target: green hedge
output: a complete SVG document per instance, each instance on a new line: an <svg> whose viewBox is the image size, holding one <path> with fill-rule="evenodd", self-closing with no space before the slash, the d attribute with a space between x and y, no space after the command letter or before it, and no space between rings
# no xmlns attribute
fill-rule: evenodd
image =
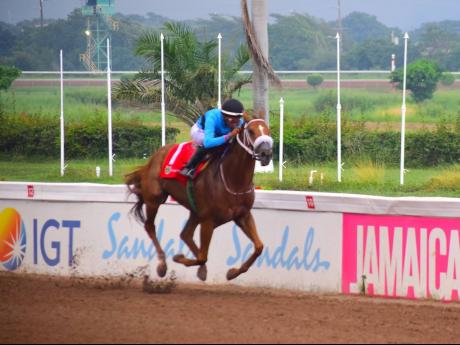
<svg viewBox="0 0 460 345"><path fill-rule="evenodd" d="M336 125L329 123L320 122L315 124L298 124L285 126L284 148L285 160L295 164L318 163L331 162L337 159ZM342 154L345 161L351 162L363 160L369 160L391 166L400 164L400 154L401 136L399 132L392 131L386 132L367 131L363 125L352 125L345 123L342 129ZM441 126L437 131L427 131L409 132L406 136L406 166L411 167L426 167L444 164L460 163L460 133L454 129L449 129ZM275 158L278 154L279 136L275 129L273 135L275 142ZM275 123L272 128L278 128Z"/></svg>
<svg viewBox="0 0 460 345"><path fill-rule="evenodd" d="M52 120L40 116L18 115L2 115L0 110L0 154L9 157L21 156L28 157L60 157L59 119ZM290 123L285 126L285 160L298 164L332 162L336 160L336 125L323 118L312 122ZM398 165L400 157L400 133L393 131L384 132L368 131L363 124L356 125L344 122L342 130L343 160L350 162L364 159L388 165ZM435 131L427 131L409 132L406 137L406 166L411 167L425 167L445 164L460 163L460 133L458 129L441 126ZM120 158L141 158L149 155L161 146L161 127L147 127L138 122L116 120L113 124L113 152ZM105 157L108 149L107 138L107 122L99 119L89 119L85 124L70 124L66 126L66 158L71 159L83 159ZM272 123L273 135L275 142L275 158L278 154L279 140L276 123ZM172 128L167 128L167 142L174 142L179 130Z"/></svg>
<svg viewBox="0 0 460 345"><path fill-rule="evenodd" d="M52 120L43 117L24 115L9 116L1 115L0 120L0 154L12 157L16 156L35 157L59 157L60 151L60 124L58 119ZM161 127L147 127L138 122L122 121L113 121L113 152L120 158L142 158L149 155L161 146ZM108 154L107 131L107 122L91 118L86 124L70 124L65 127L66 157L70 159L83 159L103 157ZM175 128L167 128L167 142L174 141L179 130Z"/></svg>

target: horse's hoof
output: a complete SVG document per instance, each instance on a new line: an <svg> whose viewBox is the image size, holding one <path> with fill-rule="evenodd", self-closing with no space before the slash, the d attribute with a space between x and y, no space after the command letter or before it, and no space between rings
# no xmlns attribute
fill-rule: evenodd
<svg viewBox="0 0 460 345"><path fill-rule="evenodd" d="M232 280L239 276L240 272L239 274L239 269L234 268L230 269L227 273L227 277L226 275L227 280Z"/></svg>
<svg viewBox="0 0 460 345"><path fill-rule="evenodd" d="M183 261L185 258L186 257L182 254L178 254L173 257L173 261L177 263L183 263Z"/></svg>
<svg viewBox="0 0 460 345"><path fill-rule="evenodd" d="M197 273L197 277L202 281L206 281L207 277L207 266L205 265L201 265L198 270Z"/></svg>
<svg viewBox="0 0 460 345"><path fill-rule="evenodd" d="M162 262L157 265L157 273L160 278L162 278L166 276L167 270L167 266L165 262Z"/></svg>

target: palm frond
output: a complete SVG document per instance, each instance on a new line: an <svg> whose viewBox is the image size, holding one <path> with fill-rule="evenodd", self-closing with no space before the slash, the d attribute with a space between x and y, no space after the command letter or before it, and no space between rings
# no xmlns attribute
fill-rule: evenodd
<svg viewBox="0 0 460 345"><path fill-rule="evenodd" d="M114 88L114 98L119 100L123 100L133 102L137 102L143 104L151 104L159 101L161 96L160 89L159 90L160 82L157 80L134 79L136 80L121 80Z"/></svg>
<svg viewBox="0 0 460 345"><path fill-rule="evenodd" d="M280 86L281 82L269 62L264 56L257 41L257 40L252 24L250 20L249 13L247 5L247 0L241 0L243 22L249 50L252 56L254 61L257 65L260 68L266 72L268 76L276 85Z"/></svg>

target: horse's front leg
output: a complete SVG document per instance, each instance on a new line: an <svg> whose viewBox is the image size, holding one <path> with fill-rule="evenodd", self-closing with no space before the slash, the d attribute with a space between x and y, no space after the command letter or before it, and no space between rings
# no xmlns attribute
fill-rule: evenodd
<svg viewBox="0 0 460 345"><path fill-rule="evenodd" d="M259 237L256 228L255 221L250 211L246 215L241 218L235 220L235 222L242 230L253 243L255 249L253 254L249 258L240 268L234 268L230 269L227 273L227 279L230 280L234 279L239 276L239 275L248 271L255 261L261 254L263 250L264 246Z"/></svg>

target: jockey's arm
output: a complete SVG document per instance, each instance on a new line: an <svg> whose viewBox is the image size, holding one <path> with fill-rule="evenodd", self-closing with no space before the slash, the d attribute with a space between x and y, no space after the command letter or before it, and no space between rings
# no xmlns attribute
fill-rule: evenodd
<svg viewBox="0 0 460 345"><path fill-rule="evenodd" d="M204 132L205 135L203 144L206 149L208 149L220 146L224 144L225 144L228 139L228 135L224 135L217 137L215 137L216 129L216 125L215 120L213 117L209 116L206 118L206 122Z"/></svg>

